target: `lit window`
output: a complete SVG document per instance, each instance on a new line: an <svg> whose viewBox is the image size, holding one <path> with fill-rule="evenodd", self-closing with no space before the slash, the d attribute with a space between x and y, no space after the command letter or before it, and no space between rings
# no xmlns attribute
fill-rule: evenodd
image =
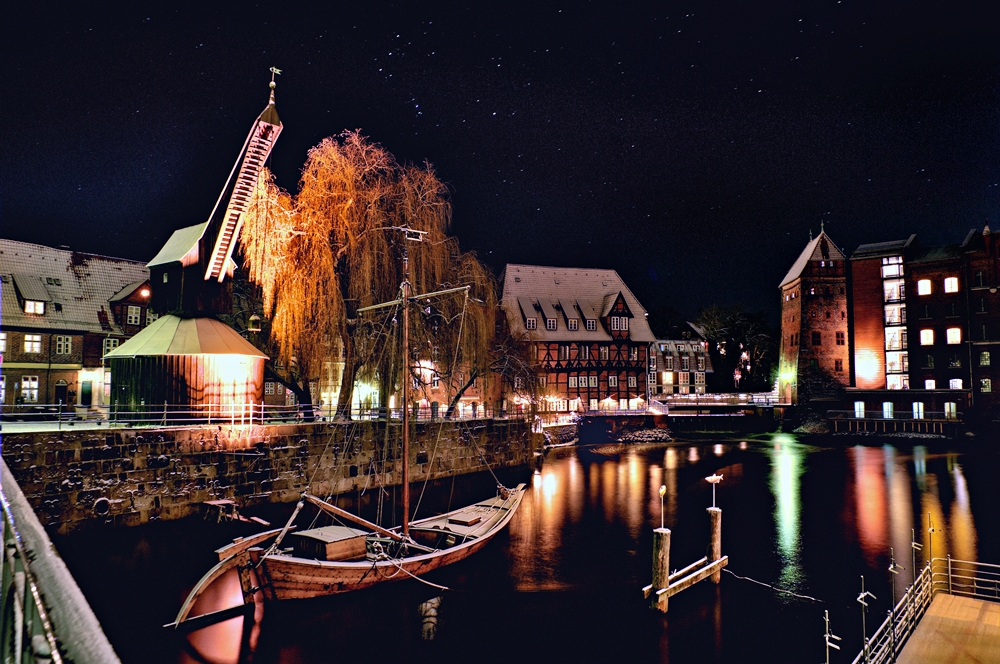
<svg viewBox="0 0 1000 664"><path fill-rule="evenodd" d="M924 419L924 402L912 402L912 411L914 419Z"/></svg>
<svg viewBox="0 0 1000 664"><path fill-rule="evenodd" d="M22 398L25 403L38 403L39 387L39 380L38 376L27 376L22 376L21 394Z"/></svg>
<svg viewBox="0 0 1000 664"><path fill-rule="evenodd" d="M596 329L596 321L594 320L587 320L586 323L586 329L589 331L595 331Z"/></svg>
<svg viewBox="0 0 1000 664"><path fill-rule="evenodd" d="M567 324L568 328L570 331L574 331L578 330L578 319L569 319Z"/></svg>
<svg viewBox="0 0 1000 664"><path fill-rule="evenodd" d="M678 382L683 385L690 384L690 373L686 372L678 372Z"/></svg>
<svg viewBox="0 0 1000 664"><path fill-rule="evenodd" d="M552 318L546 318L546 329L550 331L555 331L557 328L557 323L556 319Z"/></svg>
<svg viewBox="0 0 1000 664"><path fill-rule="evenodd" d="M924 329L920 331L920 343L922 346L933 345L934 343L934 331L930 329Z"/></svg>
<svg viewBox="0 0 1000 664"><path fill-rule="evenodd" d="M603 345L599 347L599 359L605 361L609 359L609 347Z"/></svg>
<svg viewBox="0 0 1000 664"><path fill-rule="evenodd" d="M984 351L980 353L979 362L980 366L990 366L991 362L991 357L989 351Z"/></svg>
<svg viewBox="0 0 1000 664"><path fill-rule="evenodd" d="M24 353L41 353L41 335L29 334L24 335Z"/></svg>
<svg viewBox="0 0 1000 664"><path fill-rule="evenodd" d="M662 384L668 385L673 383L673 373L669 371L664 371L661 375L662 381L661 379Z"/></svg>
<svg viewBox="0 0 1000 664"><path fill-rule="evenodd" d="M72 336L66 336L58 335L55 337L56 343L56 349L55 351L57 355L67 355L72 353Z"/></svg>
<svg viewBox="0 0 1000 664"><path fill-rule="evenodd" d="M6 376L0 375L0 404L5 403L5 394Z"/></svg>
<svg viewBox="0 0 1000 664"><path fill-rule="evenodd" d="M929 390L933 390L936 389L936 381L933 379L926 379L925 382L925 389Z"/></svg>
<svg viewBox="0 0 1000 664"><path fill-rule="evenodd" d="M613 375L608 377L608 386L611 387L617 387L618 385L618 377Z"/></svg>
<svg viewBox="0 0 1000 664"><path fill-rule="evenodd" d="M531 330L536 329L536 319L532 317L530 318L526 318L525 325L526 329Z"/></svg>
<svg viewBox="0 0 1000 664"><path fill-rule="evenodd" d="M264 395L275 395L275 382L265 382L264 389Z"/></svg>
<svg viewBox="0 0 1000 664"><path fill-rule="evenodd" d="M594 388L598 387L598 378L596 375L592 375L588 377L588 383L589 387L594 387Z"/></svg>
<svg viewBox="0 0 1000 664"><path fill-rule="evenodd" d="M41 301L26 300L24 304L24 312L27 314L43 315L45 311L45 303Z"/></svg>
<svg viewBox="0 0 1000 664"><path fill-rule="evenodd" d="M949 380L949 389L962 389L963 383L962 379L956 379L958 378Z"/></svg>
<svg viewBox="0 0 1000 664"><path fill-rule="evenodd" d="M925 279L923 280L919 280L917 285L918 295L927 295L931 294L931 281Z"/></svg>
<svg viewBox="0 0 1000 664"><path fill-rule="evenodd" d="M958 284L958 277L949 277L944 280L944 289L946 293L955 293L959 291Z"/></svg>
<svg viewBox="0 0 1000 664"><path fill-rule="evenodd" d="M628 387L633 388L637 387L637 377L635 376L629 376L628 379Z"/></svg>
<svg viewBox="0 0 1000 664"><path fill-rule="evenodd" d="M104 390L105 404L109 398L110 400L112 385L111 372L109 368L104 371L103 392Z"/></svg>
<svg viewBox="0 0 1000 664"><path fill-rule="evenodd" d="M961 344L961 328L955 327L947 328L946 335L947 344Z"/></svg>
<svg viewBox="0 0 1000 664"><path fill-rule="evenodd" d="M980 380L981 384L981 392L986 393L992 392L992 382L990 378L984 378Z"/></svg>
<svg viewBox="0 0 1000 664"><path fill-rule="evenodd" d="M945 418L951 420L957 419L957 402L945 402L944 407Z"/></svg>
<svg viewBox="0 0 1000 664"><path fill-rule="evenodd" d="M882 406L883 416L884 419L893 419L894 415L894 406L893 402L883 402Z"/></svg>
<svg viewBox="0 0 1000 664"><path fill-rule="evenodd" d="M105 338L103 344L103 354L106 355L113 350L119 346L121 340L114 338Z"/></svg>
<svg viewBox="0 0 1000 664"><path fill-rule="evenodd" d="M865 401L854 401L854 417L860 419L865 417Z"/></svg>
<svg viewBox="0 0 1000 664"><path fill-rule="evenodd" d="M147 309L146 320L146 324L147 326L151 324L159 318L159 315Z"/></svg>
<svg viewBox="0 0 1000 664"><path fill-rule="evenodd" d="M127 311L127 325L139 325L141 321L141 307L135 306L128 306Z"/></svg>
<svg viewBox="0 0 1000 664"><path fill-rule="evenodd" d="M7 338L7 332L0 332L0 353L6 352Z"/></svg>
<svg viewBox="0 0 1000 664"><path fill-rule="evenodd" d="M168 275L165 271L162 276L162 282L164 283L168 283Z"/></svg>

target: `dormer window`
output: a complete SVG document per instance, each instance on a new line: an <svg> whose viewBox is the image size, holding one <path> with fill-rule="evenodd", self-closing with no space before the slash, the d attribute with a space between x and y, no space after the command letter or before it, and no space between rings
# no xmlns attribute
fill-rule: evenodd
<svg viewBox="0 0 1000 664"><path fill-rule="evenodd" d="M139 325L141 321L141 307L137 306L128 306L127 311L127 324L132 325Z"/></svg>
<svg viewBox="0 0 1000 664"><path fill-rule="evenodd" d="M530 317L525 319L525 326L527 330L536 330L536 318Z"/></svg>
<svg viewBox="0 0 1000 664"><path fill-rule="evenodd" d="M25 300L24 305L24 312L27 314L44 315L45 311L45 304L43 301L29 300Z"/></svg>
<svg viewBox="0 0 1000 664"><path fill-rule="evenodd" d="M569 331L574 331L578 330L578 319L568 319L567 323L567 327Z"/></svg>
<svg viewBox="0 0 1000 664"><path fill-rule="evenodd" d="M628 331L628 318L623 316L610 316L611 328L612 331Z"/></svg>
<svg viewBox="0 0 1000 664"><path fill-rule="evenodd" d="M596 321L594 320L587 320L586 323L586 329L589 331L595 331L596 329Z"/></svg>
<svg viewBox="0 0 1000 664"><path fill-rule="evenodd" d="M546 329L550 331L555 331L557 328L557 323L556 319L552 318L546 318Z"/></svg>

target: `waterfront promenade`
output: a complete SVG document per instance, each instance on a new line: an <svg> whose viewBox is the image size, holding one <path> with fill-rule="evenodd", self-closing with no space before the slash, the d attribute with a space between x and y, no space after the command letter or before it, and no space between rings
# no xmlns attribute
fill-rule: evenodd
<svg viewBox="0 0 1000 664"><path fill-rule="evenodd" d="M899 664L937 664L965 662L1000 662L1000 603L939 593L934 598L930 606L906 644L897 660Z"/></svg>

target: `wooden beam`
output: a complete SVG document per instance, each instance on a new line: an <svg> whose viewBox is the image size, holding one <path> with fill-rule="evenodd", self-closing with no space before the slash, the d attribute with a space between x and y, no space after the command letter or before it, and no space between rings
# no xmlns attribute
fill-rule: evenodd
<svg viewBox="0 0 1000 664"><path fill-rule="evenodd" d="M402 536L397 533L387 530L352 513L330 504L310 494L304 494L303 498L316 505L325 511L334 515L347 519L364 526L381 535L394 539L398 541L402 541Z"/></svg>
<svg viewBox="0 0 1000 664"><path fill-rule="evenodd" d="M671 584L666 588L661 589L657 591L657 595L664 595L668 597L678 593L687 588L719 571L728 564L728 556L723 556L722 558L710 564Z"/></svg>

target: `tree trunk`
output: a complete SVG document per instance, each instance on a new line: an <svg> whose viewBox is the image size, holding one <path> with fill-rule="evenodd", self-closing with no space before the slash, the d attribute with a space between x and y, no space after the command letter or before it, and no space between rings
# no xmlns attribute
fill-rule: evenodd
<svg viewBox="0 0 1000 664"><path fill-rule="evenodd" d="M459 389L451 400L448 406L445 417L449 419L453 417L457 404L466 391L470 388L479 376L479 372L473 369L470 373L470 377L463 386Z"/></svg>
<svg viewBox="0 0 1000 664"><path fill-rule="evenodd" d="M344 350L344 363L335 418L351 420L351 408L355 378L359 364L356 359L353 339L349 333L343 338Z"/></svg>

